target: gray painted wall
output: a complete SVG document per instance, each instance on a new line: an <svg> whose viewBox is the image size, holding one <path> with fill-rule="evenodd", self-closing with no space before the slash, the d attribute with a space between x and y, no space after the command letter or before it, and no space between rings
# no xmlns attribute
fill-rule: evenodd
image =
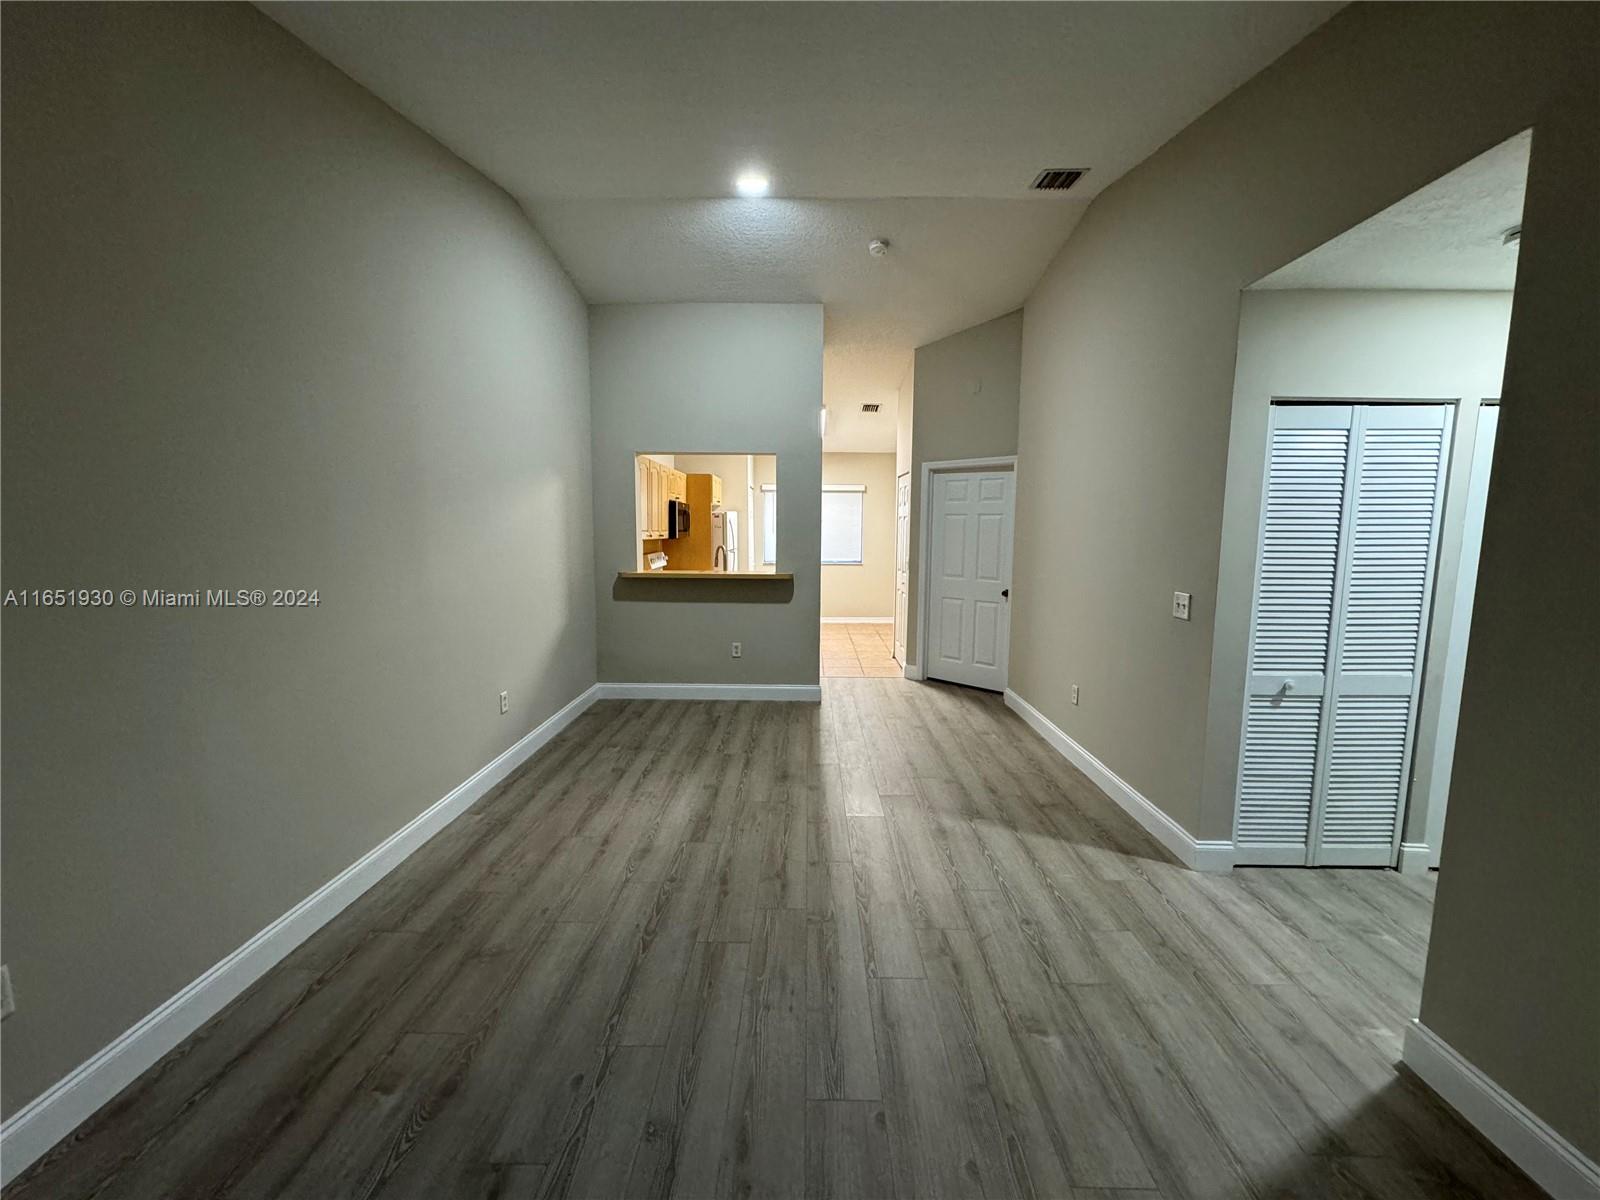
<svg viewBox="0 0 1600 1200"><path fill-rule="evenodd" d="M1595 1160L1600 1159L1600 760L1595 737L1596 697L1600 695L1600 612L1593 601L1600 549L1600 274L1600 70L1592 69L1570 95L1541 114L1535 126L1500 423L1489 491L1440 876L1421 1007L1421 1021Z"/></svg>
<svg viewBox="0 0 1600 1200"><path fill-rule="evenodd" d="M1192 831L1200 830L1200 795L1240 289L1521 129L1535 126L1535 163L1548 104L1600 40L1600 10L1591 5L1352 5L1097 198L1025 307L1012 686L1122 777ZM1523 469L1495 482L1498 493L1522 488L1512 550L1485 554L1472 639L1504 638L1506 693L1471 723L1465 704L1458 746L1475 757L1457 764L1423 1018L1567 1136L1593 1144L1593 1048L1596 824L1594 743L1573 726L1593 718L1595 629L1585 599L1547 619L1540 589L1566 571L1590 584L1594 559L1594 484L1573 470L1539 499L1538 455L1551 451L1560 463L1594 462L1594 346L1593 273L1562 283L1560 263L1547 260L1539 277L1524 240L1522 276L1552 281L1544 310L1571 303L1545 336L1525 327L1525 387L1515 389L1519 313L1514 317L1500 458L1525 455ZM1547 182L1546 190L1567 193L1565 222L1593 221L1594 185ZM1172 590L1195 593L1191 623L1169 617ZM1485 587L1491 574L1516 572L1524 555L1533 574ZM1536 665L1557 688L1516 715L1540 684ZM1589 655L1563 678L1549 672L1573 653ZM1530 722L1551 715L1558 696L1568 707L1534 735ZM1524 825L1528 794L1548 811ZM1559 556L1545 548L1558 525L1565 543ZM1066 702L1073 681L1085 686L1080 708ZM1528 229L1540 212L1530 183ZM1547 254L1571 255L1558 234ZM1556 389L1533 405L1539 381Z"/></svg>
<svg viewBox="0 0 1600 1200"><path fill-rule="evenodd" d="M1413 762L1414 785L1405 817L1405 842L1422 842L1444 697L1441 693L1453 604L1459 587L1471 588L1473 580L1457 580L1466 497L1480 401L1499 398L1511 308L1511 293L1308 290L1246 292L1241 309L1210 687L1203 805L1197 831L1199 837L1232 840L1251 610L1257 558L1270 403L1275 398L1452 400L1456 412Z"/></svg>
<svg viewBox="0 0 1600 1200"><path fill-rule="evenodd" d="M1563 75L1593 49L1597 11L1585 5L1355 5L1342 12L1097 197L1025 306L1011 687L1192 833L1215 829L1200 811L1240 289L1530 124ZM1172 591L1193 593L1191 622L1170 617ZM1072 683L1082 684L1081 706L1067 703Z"/></svg>
<svg viewBox="0 0 1600 1200"><path fill-rule="evenodd" d="M923 463L1017 454L1023 314L1018 310L916 349L912 373L911 474L907 652L912 664L918 664L918 599L920 591L921 483Z"/></svg>
<svg viewBox="0 0 1600 1200"><path fill-rule="evenodd" d="M12 1112L437 800L595 681L585 305L510 198L248 6L4 6L4 587L319 588L318 609L5 610L4 942L20 1006L4 1025L4 1112Z"/></svg>
<svg viewBox="0 0 1600 1200"><path fill-rule="evenodd" d="M594 474L595 560L600 678L607 681L778 684L818 683L822 365L822 307L818 304L646 304L596 306L590 310ZM634 568L633 454L667 447L702 453L772 453L778 456L778 572L794 572L793 586L774 582L618 581L617 572ZM729 642L743 642L742 659L729 657Z"/></svg>

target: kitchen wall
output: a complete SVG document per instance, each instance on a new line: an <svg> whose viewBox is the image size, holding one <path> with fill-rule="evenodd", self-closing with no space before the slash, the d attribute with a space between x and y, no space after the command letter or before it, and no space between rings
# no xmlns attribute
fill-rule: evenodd
<svg viewBox="0 0 1600 1200"><path fill-rule="evenodd" d="M821 571L821 615L825 618L861 617L892 618L894 605L895 503L895 458L894 454L848 453L824 453L822 468L823 485L866 485L863 501L862 562L858 565L823 565Z"/></svg>
<svg viewBox="0 0 1600 1200"><path fill-rule="evenodd" d="M1593 336L1600 327L1600 71L1593 67L1537 115L1496 451L1489 492L1438 888L1421 1007L1421 1022L1595 1161L1600 1161L1600 875L1600 762L1594 739L1595 696L1600 695L1600 612L1594 604L1595 565L1600 562L1600 341Z"/></svg>
<svg viewBox="0 0 1600 1200"><path fill-rule="evenodd" d="M20 1006L4 1023L3 1112L11 1114L512 745L595 682L586 308L512 199L247 5L6 5L3 9L3 285L5 588L315 588L317 608L7 609L4 620L3 941Z"/></svg>
<svg viewBox="0 0 1600 1200"><path fill-rule="evenodd" d="M595 565L600 679L609 681L816 685L818 676L819 559L821 455L818 415L821 408L822 310L818 304L648 304L596 306L589 311L593 418ZM793 572L793 582L617 580L617 571L632 569L633 455L640 450L682 445L706 453L766 452L777 455L779 572ZM742 658L729 657L728 642L743 642Z"/></svg>
<svg viewBox="0 0 1600 1200"><path fill-rule="evenodd" d="M1592 83L1561 95L1600 37L1600 9L1582 5L1377 5L1353 4L1098 196L1025 306L1012 687L1161 809L1193 831L1198 824L1241 289L1512 134L1534 126L1533 174L1540 174L1542 125L1569 130L1550 175L1529 185L1517 309L1537 278L1548 333L1528 327L1523 389L1517 390L1520 311L1514 313L1491 523L1501 522L1499 552L1486 536L1423 1019L1440 1012L1441 1033L1563 1134L1592 1146L1595 980L1593 743L1572 724L1591 715L1596 640L1591 606L1575 600L1573 562L1594 562L1594 485L1574 465L1594 448L1593 262L1565 244L1593 247L1593 163L1579 164L1577 108L1600 92ZM1500 657L1506 690L1473 716L1470 692L1480 638ZM1552 225L1545 259L1530 256L1542 204ZM1192 622L1171 620L1171 591L1194 593ZM1539 497L1539 455L1554 454L1549 495ZM1564 607L1547 619L1547 584ZM1081 706L1067 703L1072 682L1084 685ZM1542 811L1533 820L1519 798L1533 796ZM1560 686L1538 695L1540 673Z"/></svg>
<svg viewBox="0 0 1600 1200"><path fill-rule="evenodd" d="M1232 834L1271 399L1328 397L1457 401L1424 677L1413 761L1415 780L1405 821L1404 842L1423 842L1442 717L1455 698L1443 695L1452 613L1458 591L1472 592L1473 578L1458 579L1467 491L1480 402L1499 398L1512 301L1510 292L1270 290L1246 292L1242 301L1216 611L1202 814L1194 831L1200 838L1231 839Z"/></svg>
<svg viewBox="0 0 1600 1200"><path fill-rule="evenodd" d="M913 664L917 663L917 612L920 563L921 473L924 462L1017 455L1023 313L1018 310L916 349L912 379L913 393L909 469L911 473L907 651Z"/></svg>

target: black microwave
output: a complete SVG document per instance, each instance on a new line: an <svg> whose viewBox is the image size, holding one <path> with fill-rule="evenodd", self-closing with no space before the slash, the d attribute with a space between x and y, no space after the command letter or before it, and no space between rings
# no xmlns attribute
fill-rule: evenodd
<svg viewBox="0 0 1600 1200"><path fill-rule="evenodd" d="M668 504L667 538L677 538L687 536L690 530L690 511L687 502L671 499Z"/></svg>

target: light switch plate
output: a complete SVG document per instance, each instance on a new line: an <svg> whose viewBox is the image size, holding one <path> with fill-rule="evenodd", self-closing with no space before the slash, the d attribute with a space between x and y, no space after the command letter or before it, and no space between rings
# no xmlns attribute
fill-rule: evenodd
<svg viewBox="0 0 1600 1200"><path fill-rule="evenodd" d="M1190 619L1191 593L1176 590L1173 594L1172 611L1172 617L1186 621Z"/></svg>
<svg viewBox="0 0 1600 1200"><path fill-rule="evenodd" d="M1080 689L1078 684L1071 685L1070 698L1071 704L1075 706L1079 704L1080 696Z"/></svg>
<svg viewBox="0 0 1600 1200"><path fill-rule="evenodd" d="M15 1011L15 1000L8 966L0 966L0 1019L3 1019Z"/></svg>

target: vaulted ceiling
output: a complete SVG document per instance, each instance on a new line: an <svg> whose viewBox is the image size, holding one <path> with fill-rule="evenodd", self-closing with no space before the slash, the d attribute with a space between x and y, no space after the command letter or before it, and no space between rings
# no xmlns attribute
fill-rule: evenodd
<svg viewBox="0 0 1600 1200"><path fill-rule="evenodd" d="M1508 230L1520 225L1532 137L1526 130L1468 161L1394 204L1253 284L1257 289L1300 289L1513 290L1519 245L1505 236Z"/></svg>
<svg viewBox="0 0 1600 1200"><path fill-rule="evenodd" d="M393 3L261 3L268 15L517 197L589 301L822 301L825 314L825 399L831 411L829 450L892 450L896 391L915 347L1020 306L1092 197L1337 10L1338 3L597 4ZM1048 167L1089 167L1089 174L1065 194L1032 193L1032 178ZM768 199L735 199L731 180L747 166L770 174ZM891 242L887 256L867 255L873 237ZM877 417L861 416L861 403L884 405Z"/></svg>

